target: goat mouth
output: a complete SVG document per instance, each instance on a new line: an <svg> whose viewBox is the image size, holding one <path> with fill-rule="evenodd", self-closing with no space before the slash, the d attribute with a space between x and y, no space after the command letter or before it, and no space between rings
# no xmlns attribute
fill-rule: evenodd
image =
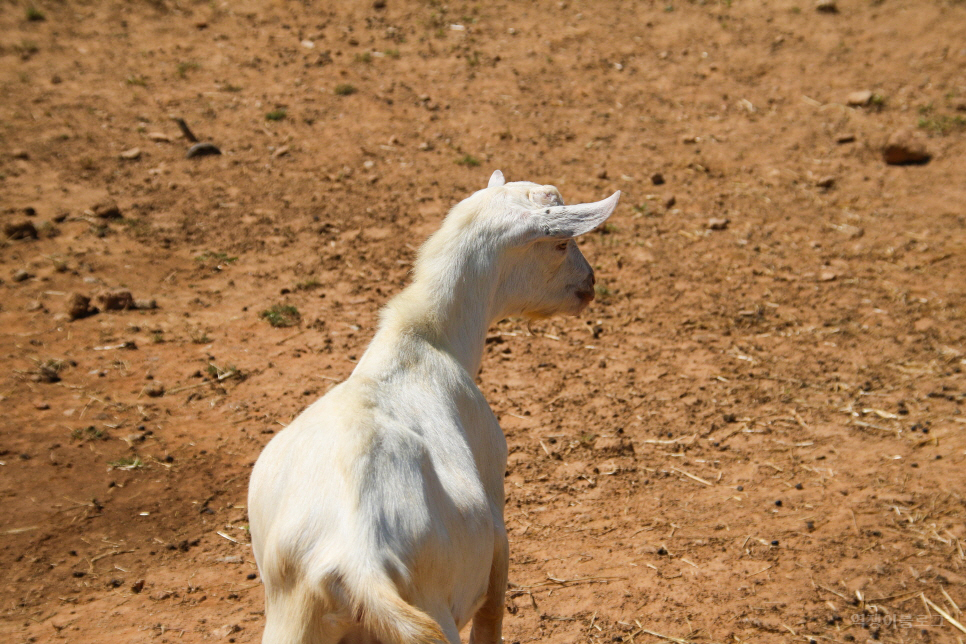
<svg viewBox="0 0 966 644"><path fill-rule="evenodd" d="M587 290L580 290L576 291L576 295L581 301L585 306L591 302L595 299L595 293L593 289Z"/></svg>

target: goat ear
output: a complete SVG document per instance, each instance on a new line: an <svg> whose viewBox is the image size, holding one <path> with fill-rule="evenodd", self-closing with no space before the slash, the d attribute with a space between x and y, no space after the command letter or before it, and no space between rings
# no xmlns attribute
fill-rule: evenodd
<svg viewBox="0 0 966 644"><path fill-rule="evenodd" d="M562 239L575 237L591 231L604 222L613 212L619 200L621 192L617 191L611 196L604 200L594 203L558 206L532 210L534 224L537 229L537 238L558 238Z"/></svg>
<svg viewBox="0 0 966 644"><path fill-rule="evenodd" d="M499 187L503 186L506 182L503 173L499 170L495 170L491 176L488 183L487 188Z"/></svg>

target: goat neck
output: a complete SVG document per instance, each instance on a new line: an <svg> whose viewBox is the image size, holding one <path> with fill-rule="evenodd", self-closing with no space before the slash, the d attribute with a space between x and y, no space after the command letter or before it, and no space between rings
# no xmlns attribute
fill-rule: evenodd
<svg viewBox="0 0 966 644"><path fill-rule="evenodd" d="M422 248L415 266L413 282L389 303L382 313L380 328L359 365L360 370L377 369L376 356L393 354L379 349L422 340L452 355L470 375L475 377L480 368L487 330L501 311L502 305L498 302L499 254L493 237L475 225L472 216L458 212L464 201L451 213L445 224Z"/></svg>

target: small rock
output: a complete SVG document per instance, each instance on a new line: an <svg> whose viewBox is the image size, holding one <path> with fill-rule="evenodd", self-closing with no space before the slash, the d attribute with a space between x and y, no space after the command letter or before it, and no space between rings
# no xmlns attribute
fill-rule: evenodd
<svg viewBox="0 0 966 644"><path fill-rule="evenodd" d="M95 205L92 209L93 214L97 217L103 219L117 219L123 217L118 206L113 200L106 200Z"/></svg>
<svg viewBox="0 0 966 644"><path fill-rule="evenodd" d="M605 180L608 178L608 174L606 169L602 168L600 168L596 173L596 177L599 179Z"/></svg>
<svg viewBox="0 0 966 644"><path fill-rule="evenodd" d="M290 150L290 146L284 145L276 149L272 154L272 158L277 158L286 155Z"/></svg>
<svg viewBox="0 0 966 644"><path fill-rule="evenodd" d="M34 312L39 311L44 309L43 304L38 300L32 300L26 305L25 310L29 312Z"/></svg>
<svg viewBox="0 0 966 644"><path fill-rule="evenodd" d="M225 625L212 631L212 636L217 639L224 639L244 629L238 625Z"/></svg>
<svg viewBox="0 0 966 644"><path fill-rule="evenodd" d="M208 142L200 142L190 147L186 154L186 158L191 158L205 156L218 155L222 154L221 150L213 144Z"/></svg>
<svg viewBox="0 0 966 644"><path fill-rule="evenodd" d="M65 211L59 213L52 217L52 220L56 223L61 223L65 221L69 216L69 212Z"/></svg>
<svg viewBox="0 0 966 644"><path fill-rule="evenodd" d="M243 558L239 555L229 555L215 558L215 561L221 563L229 563L238 564L243 563Z"/></svg>
<svg viewBox="0 0 966 644"><path fill-rule="evenodd" d="M883 150L883 160L890 165L916 165L926 163L932 158L922 141L907 130L901 130L890 136Z"/></svg>
<svg viewBox="0 0 966 644"><path fill-rule="evenodd" d="M835 0L818 0L815 5L816 10L822 13L837 14L839 11Z"/></svg>
<svg viewBox="0 0 966 644"><path fill-rule="evenodd" d="M145 387L144 392L147 396L154 398L155 397L162 397L165 393L165 387L161 382L157 381L153 381Z"/></svg>
<svg viewBox="0 0 966 644"><path fill-rule="evenodd" d="M44 401L39 401L34 404L35 409L40 410L50 410L50 404Z"/></svg>
<svg viewBox="0 0 966 644"><path fill-rule="evenodd" d="M15 159L24 160L29 160L29 154L27 150L21 149L16 149L11 153L11 157Z"/></svg>
<svg viewBox="0 0 966 644"><path fill-rule="evenodd" d="M706 227L710 230L725 230L730 222L730 220L726 218L709 218L707 222Z"/></svg>
<svg viewBox="0 0 966 644"><path fill-rule="evenodd" d="M842 224L836 228L839 232L845 235L850 239L856 239L861 238L864 234L864 229L860 227L850 224Z"/></svg>
<svg viewBox="0 0 966 644"><path fill-rule="evenodd" d="M916 331L922 333L926 332L934 328L935 324L934 320L927 318L921 318L915 322L913 326Z"/></svg>
<svg viewBox="0 0 966 644"><path fill-rule="evenodd" d="M830 189L835 185L836 181L835 177L831 176L827 176L822 178L821 178L816 182L816 186L820 188L826 189Z"/></svg>
<svg viewBox="0 0 966 644"><path fill-rule="evenodd" d="M669 195L666 199L664 203L666 209L671 209L676 203L676 197L673 195Z"/></svg>
<svg viewBox="0 0 966 644"><path fill-rule="evenodd" d="M662 185L665 183L665 179L662 173L658 172L652 174L650 178L653 185Z"/></svg>
<svg viewBox="0 0 966 644"><path fill-rule="evenodd" d="M146 135L149 140L157 142L169 142L172 140L170 136L161 132L151 132Z"/></svg>
<svg viewBox="0 0 966 644"><path fill-rule="evenodd" d="M106 311L119 310L126 310L136 308L134 299L130 291L123 289L114 289L116 290L105 291L97 294L96 299L101 308Z"/></svg>
<svg viewBox="0 0 966 644"><path fill-rule="evenodd" d="M856 139L855 135L851 134L846 134L836 137L836 144L845 144L854 142Z"/></svg>
<svg viewBox="0 0 966 644"><path fill-rule="evenodd" d="M131 590L135 593L139 593L143 590L145 583L145 579L139 579L132 584Z"/></svg>
<svg viewBox="0 0 966 644"><path fill-rule="evenodd" d="M67 300L66 311L71 320L80 319L92 315L98 311L90 306L90 298L79 293L70 293Z"/></svg>
<svg viewBox="0 0 966 644"><path fill-rule="evenodd" d="M838 275L835 271L831 270L821 270L818 276L818 280L822 282L826 282L833 281L837 279Z"/></svg>
<svg viewBox="0 0 966 644"><path fill-rule="evenodd" d="M867 106L871 101L873 97L873 92L868 90L859 90L861 91L856 91L849 94L846 99L846 103L850 106L858 107Z"/></svg>
<svg viewBox="0 0 966 644"><path fill-rule="evenodd" d="M26 270L22 269L18 269L12 273L12 282L22 282L27 280L31 276Z"/></svg>
<svg viewBox="0 0 966 644"><path fill-rule="evenodd" d="M593 447L594 451L609 452L620 454L626 453L630 454L634 454L634 447L632 442L626 438L618 437L602 437L597 438L594 443Z"/></svg>
<svg viewBox="0 0 966 644"><path fill-rule="evenodd" d="M156 300L152 299L148 299L146 300L136 300L134 304L134 308L141 310L152 310L158 308Z"/></svg>
<svg viewBox="0 0 966 644"><path fill-rule="evenodd" d="M170 598L173 594L171 591L163 590L155 593L151 595L151 599L157 601L161 601Z"/></svg>
<svg viewBox="0 0 966 644"><path fill-rule="evenodd" d="M29 221L20 221L18 222L9 222L4 225L4 233L7 238L12 239L38 239L38 234L37 229L33 223Z"/></svg>
<svg viewBox="0 0 966 644"><path fill-rule="evenodd" d="M423 141L425 142L421 142L418 146L418 149L422 151L429 151L433 149L433 145L429 142L427 141Z"/></svg>
<svg viewBox="0 0 966 644"><path fill-rule="evenodd" d="M695 144L699 141L698 137L690 135L682 136L682 143L687 144Z"/></svg>
<svg viewBox="0 0 966 644"><path fill-rule="evenodd" d="M136 147L124 151L119 154L119 158L126 160L134 160L138 159L141 155L141 150Z"/></svg>

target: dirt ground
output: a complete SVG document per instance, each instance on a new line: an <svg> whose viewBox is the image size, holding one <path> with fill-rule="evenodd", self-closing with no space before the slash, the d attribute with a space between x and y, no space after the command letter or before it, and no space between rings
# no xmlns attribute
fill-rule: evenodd
<svg viewBox="0 0 966 644"><path fill-rule="evenodd" d="M569 202L598 200L620 188L624 196L612 221L580 242L598 277L598 299L584 315L533 324L507 319L491 330L479 382L508 436L507 517L512 553L505 630L506 642L962 642L966 586L966 414L966 73L966 4L961 0L724 1L378 2L48 0L31 5L7 0L0 15L0 355L0 568L0 642L258 642L263 624L263 596L247 537L246 494L249 470L263 445L302 409L348 375L370 339L379 307L406 283L415 251L452 205L485 184L491 172L557 186ZM923 164L887 165L882 150L892 136L931 155ZM174 117L223 154L185 158L189 146Z"/></svg>

